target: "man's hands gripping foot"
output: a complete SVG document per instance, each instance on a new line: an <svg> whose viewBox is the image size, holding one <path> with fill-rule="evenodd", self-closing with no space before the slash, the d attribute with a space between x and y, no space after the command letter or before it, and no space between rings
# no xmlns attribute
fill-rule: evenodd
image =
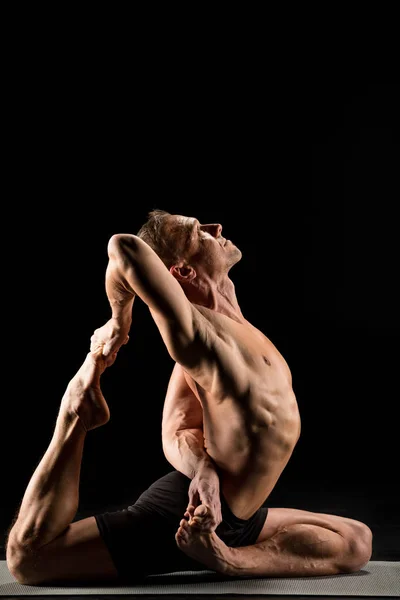
<svg viewBox="0 0 400 600"><path fill-rule="evenodd" d="M194 516L188 520L184 519L180 520L180 525L175 536L176 542L179 548L186 554L192 558L203 564L208 568L227 575L233 574L232 567L230 561L230 548L216 535L214 531L210 531L210 520L209 509L204 505L200 505L194 511Z"/></svg>
<svg viewBox="0 0 400 600"><path fill-rule="evenodd" d="M222 521L222 513L220 495L220 483L218 474L215 465L211 460L207 459L202 462L198 467L197 471L191 482L188 490L189 502L186 512L184 516L189 519L193 519L195 509L201 504L207 507L207 515L202 515L204 532L208 529L209 534L215 530Z"/></svg>

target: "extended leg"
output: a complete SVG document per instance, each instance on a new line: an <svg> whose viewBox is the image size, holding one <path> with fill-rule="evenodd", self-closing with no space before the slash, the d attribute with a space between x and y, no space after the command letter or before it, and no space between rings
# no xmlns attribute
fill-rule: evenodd
<svg viewBox="0 0 400 600"><path fill-rule="evenodd" d="M40 581L40 564L43 564L45 555L51 558L52 549L63 547L66 557L73 544L80 548L81 559L84 547L95 547L94 539L100 537L93 517L70 525L76 514L79 498L79 482L83 449L87 431L105 424L109 419L109 410L100 388L100 376L106 367L105 359L99 353L87 355L85 362L69 384L62 400L53 435L47 450L35 471L28 485L21 504L17 518L8 534L7 547L7 563L10 570L20 582L34 582L34 571ZM108 572L116 574L113 565L101 540L99 540L99 557L107 563L109 559ZM68 579L68 565L65 565L66 572L61 574ZM79 565L75 575L80 574Z"/></svg>
<svg viewBox="0 0 400 600"><path fill-rule="evenodd" d="M270 538L250 546L234 548L226 546L222 540L214 533L202 533L203 512L207 508L199 506L196 510L198 516L189 522L183 519L176 535L177 546L187 554L212 569L230 576L281 577L317 576L354 572L361 569L370 559L372 551L372 535L368 527L356 521L353 525L343 521L338 527L332 527L328 518L325 526L306 523L283 524Z"/></svg>

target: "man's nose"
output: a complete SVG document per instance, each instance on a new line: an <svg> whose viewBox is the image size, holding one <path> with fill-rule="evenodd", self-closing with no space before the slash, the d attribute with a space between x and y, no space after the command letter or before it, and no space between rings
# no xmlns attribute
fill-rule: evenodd
<svg viewBox="0 0 400 600"><path fill-rule="evenodd" d="M213 223L215 224L208 224L203 227L212 235L216 237L217 237L221 236L222 230L222 225L218 223Z"/></svg>

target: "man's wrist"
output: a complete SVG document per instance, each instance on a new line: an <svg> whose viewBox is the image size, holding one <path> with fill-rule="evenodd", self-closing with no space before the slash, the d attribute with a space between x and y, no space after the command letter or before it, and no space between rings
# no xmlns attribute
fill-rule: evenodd
<svg viewBox="0 0 400 600"><path fill-rule="evenodd" d="M134 298L133 298L125 304L114 302L110 302L112 317L111 317L118 325L122 327L126 326L130 326L132 322L132 306Z"/></svg>
<svg viewBox="0 0 400 600"><path fill-rule="evenodd" d="M215 471L216 471L216 466L214 462L208 454L207 454L203 457L202 457L198 464L197 471L198 472L205 469L211 469Z"/></svg>
<svg viewBox="0 0 400 600"><path fill-rule="evenodd" d="M112 311L112 313L111 320L114 321L116 327L123 328L130 327L132 322L132 319L130 314L126 315Z"/></svg>

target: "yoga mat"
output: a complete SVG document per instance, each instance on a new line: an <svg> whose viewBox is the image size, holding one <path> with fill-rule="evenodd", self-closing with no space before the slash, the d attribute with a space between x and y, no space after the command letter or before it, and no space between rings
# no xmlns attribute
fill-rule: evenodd
<svg viewBox="0 0 400 600"><path fill-rule="evenodd" d="M382 561L370 561L360 572L342 575L320 577L284 578L227 578L213 571L189 571L149 576L143 583L130 585L103 584L99 585L29 586L18 584L9 572L5 561L0 561L0 596L84 595L163 595L193 594L200 595L272 595L351 596L373 596L400 597L400 562Z"/></svg>

